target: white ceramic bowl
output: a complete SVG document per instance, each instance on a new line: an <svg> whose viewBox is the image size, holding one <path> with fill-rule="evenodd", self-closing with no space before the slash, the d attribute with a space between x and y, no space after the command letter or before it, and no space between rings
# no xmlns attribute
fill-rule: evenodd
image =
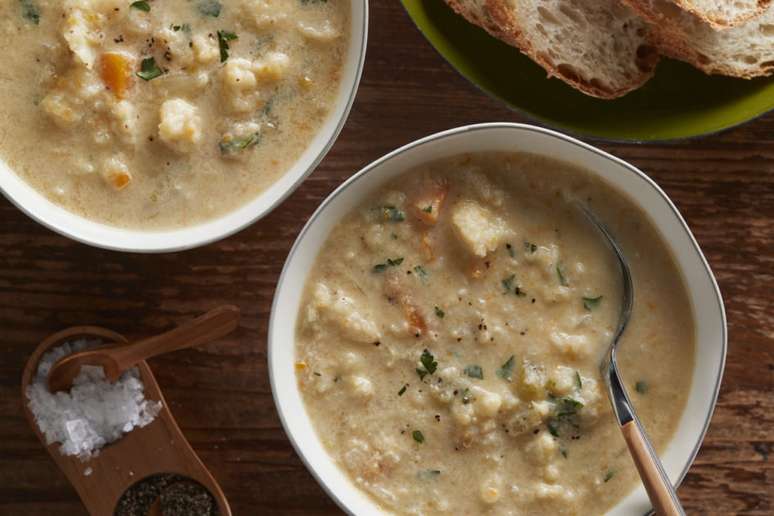
<svg viewBox="0 0 774 516"><path fill-rule="evenodd" d="M365 58L368 27L368 0L351 0L351 36L338 96L329 116L305 151L283 176L253 200L218 218L194 226L164 231L147 231L118 228L83 218L56 205L32 188L11 170L4 161L0 160L0 191L22 211L45 226L65 236L93 246L120 251L148 253L179 251L204 245L231 235L262 218L289 196L317 166L331 148L345 123L357 91Z"/></svg>
<svg viewBox="0 0 774 516"><path fill-rule="evenodd" d="M672 249L688 287L697 329L697 351L690 394L675 436L662 457L667 474L676 484L682 480L699 449L713 412L723 372L726 353L726 322L723 302L713 275L695 240L678 211L662 190L638 169L600 150L557 132L527 125L495 123L462 127L433 135L400 148L366 167L342 185L324 201L301 232L287 259L277 289L270 319L268 359L274 399L284 427L296 450L309 469L332 498L346 511L360 515L378 513L378 508L368 497L352 484L325 451L305 410L295 377L295 330L304 284L320 249L330 231L342 217L356 207L372 192L401 173L424 162L466 152L489 151L526 151L577 164L597 175L627 194L651 217ZM612 515L644 514L651 508L645 490L640 486L611 510Z"/></svg>

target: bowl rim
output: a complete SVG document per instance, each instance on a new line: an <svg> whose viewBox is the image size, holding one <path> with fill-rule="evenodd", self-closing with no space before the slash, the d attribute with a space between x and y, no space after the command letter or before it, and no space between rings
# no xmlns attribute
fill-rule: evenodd
<svg viewBox="0 0 774 516"><path fill-rule="evenodd" d="M664 200L702 263L702 268L714 293L714 298L720 316L721 336L721 353L718 371L711 397L711 404L695 444L690 453L687 461L676 480L675 487L680 485L693 464L706 435L716 407L725 367L728 344L727 339L728 333L726 312L721 292L711 268L689 227L675 205L659 185L646 174L633 165L609 153L570 136L548 128L521 123L499 122L489 122L462 126L438 132L413 141L390 152L370 163L346 180L324 199L302 228L289 252L277 282L273 298L268 326L267 357L270 385L276 410L286 435L303 464L326 494L346 513L351 514L350 510L311 464L304 450L291 431L285 409L280 402L275 378L284 372L274 370L274 348L277 344L274 338L276 327L284 323L278 320L280 292L286 282L294 256L309 232L332 203L352 185L370 172L388 161L425 144L456 135L494 129L514 129L537 133L560 140L619 165L640 178Z"/></svg>
<svg viewBox="0 0 774 516"><path fill-rule="evenodd" d="M356 49L357 55L352 61L354 72L350 83L341 82L334 106L337 111L343 105L337 122L313 159L307 163L284 189L272 194L271 189L294 169L304 157L303 153L289 168L264 190L244 203L213 218L204 220L194 225L168 229L152 230L119 227L92 220L70 211L51 201L19 175L4 160L1 165L14 177L6 178L0 173L0 193L21 212L44 227L74 241L101 249L120 252L154 254L184 251L204 246L227 238L250 226L268 215L291 195L321 163L336 142L350 115L361 81L366 57L369 27L369 0L350 0L350 6L363 6L358 20L354 18L357 13L352 10L350 24L353 29L349 46L350 53ZM52 206L42 208L25 204L8 191L25 188L31 189L32 200L39 198ZM62 222L58 215L93 228L100 228L101 238L94 235L94 231L71 227L68 221ZM325 128L325 121L305 150L306 153ZM233 216L235 220L222 223L224 227L219 229L208 227ZM242 209L247 215L235 216ZM331 111L329 118L337 113ZM269 193L271 197L263 199Z"/></svg>

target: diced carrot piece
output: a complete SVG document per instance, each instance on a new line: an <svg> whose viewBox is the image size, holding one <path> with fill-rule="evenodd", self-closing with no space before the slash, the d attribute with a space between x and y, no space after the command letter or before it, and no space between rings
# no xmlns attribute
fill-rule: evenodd
<svg viewBox="0 0 774 516"><path fill-rule="evenodd" d="M415 216L421 221L429 225L433 225L437 223L443 203L448 193L448 184L444 181L433 180L428 181L422 192L418 195L413 205Z"/></svg>
<svg viewBox="0 0 774 516"><path fill-rule="evenodd" d="M100 63L100 75L107 89L113 92L116 97L120 99L124 98L131 84L132 78L132 59L125 54L114 52L107 52L102 55Z"/></svg>
<svg viewBox="0 0 774 516"><path fill-rule="evenodd" d="M131 181L131 175L127 173L122 172L114 174L111 178L112 186L117 190L121 190L128 186Z"/></svg>

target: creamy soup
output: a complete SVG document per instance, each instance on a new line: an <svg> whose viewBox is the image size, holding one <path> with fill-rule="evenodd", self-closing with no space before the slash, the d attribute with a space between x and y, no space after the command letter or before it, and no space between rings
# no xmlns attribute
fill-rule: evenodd
<svg viewBox="0 0 774 516"><path fill-rule="evenodd" d="M0 75L0 156L26 181L52 201L90 219L121 226L139 228L171 228L195 224L227 212L254 198L280 177L300 156L325 120L336 99L349 36L349 1L343 0L16 0L1 2L0 44L5 48L5 66Z"/></svg>
<svg viewBox="0 0 774 516"><path fill-rule="evenodd" d="M410 171L379 191L334 227L310 272L297 327L296 371L306 408L325 447L352 480L387 511L402 514L602 514L631 490L639 480L613 416L598 367L616 326L620 302L620 274L611 251L577 208L578 201L586 204L608 224L631 262L636 294L634 312L619 353L623 378L655 447L662 451L674 432L686 402L694 359L694 320L683 280L667 247L647 216L612 187L569 165L529 155L472 154L434 162Z"/></svg>

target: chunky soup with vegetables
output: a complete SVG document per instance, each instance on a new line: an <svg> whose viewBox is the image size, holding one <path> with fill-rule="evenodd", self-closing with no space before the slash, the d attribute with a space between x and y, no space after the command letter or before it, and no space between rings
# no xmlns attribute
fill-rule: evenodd
<svg viewBox="0 0 774 516"><path fill-rule="evenodd" d="M349 36L349 2L342 0L10 0L0 4L0 44L6 49L4 70L0 73L0 155L16 173L54 202L88 218L115 225L142 228L167 228L191 225L222 214L250 200L278 179L305 149L326 118L336 98Z"/></svg>
<svg viewBox="0 0 774 516"><path fill-rule="evenodd" d="M601 514L635 487L636 473L612 414L598 366L612 338L620 303L620 274L611 251L576 206L582 201L607 222L631 262L636 292L634 312L619 353L623 377L646 428L658 449L663 450L678 424L690 386L694 349L694 324L687 292L670 252L649 219L624 196L583 171L566 164L529 155L473 154L441 160L410 171L378 192L333 228L310 273L297 328L296 371L306 408L325 447L354 482L388 511L404 514Z"/></svg>

